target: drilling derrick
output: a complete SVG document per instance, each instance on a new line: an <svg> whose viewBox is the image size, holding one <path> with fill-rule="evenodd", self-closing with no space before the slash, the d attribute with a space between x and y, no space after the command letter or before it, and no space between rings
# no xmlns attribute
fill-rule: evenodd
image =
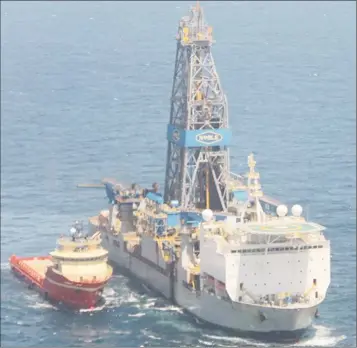
<svg viewBox="0 0 357 348"><path fill-rule="evenodd" d="M227 211L228 193L226 182L229 174L229 153L228 146L231 138L231 134L228 123L228 113L227 100L220 83L211 51L213 41L212 34L212 28L205 23L202 9L198 4L190 10L189 16L182 18L178 28L176 58L171 101L170 123L167 132L168 148L164 198L166 202L173 200L178 200L182 208L208 208L220 211Z"/></svg>

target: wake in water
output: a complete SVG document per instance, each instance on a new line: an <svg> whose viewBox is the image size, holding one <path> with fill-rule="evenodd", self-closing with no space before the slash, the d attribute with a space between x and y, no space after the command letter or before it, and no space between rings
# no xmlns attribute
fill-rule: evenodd
<svg viewBox="0 0 357 348"><path fill-rule="evenodd" d="M222 336L207 334L203 334L202 336L206 338L210 339L210 341L204 341L210 343L215 346L219 346L224 347L231 346L248 345L254 347L267 347L270 345L267 343L259 342L257 341L243 338L231 336Z"/></svg>
<svg viewBox="0 0 357 348"><path fill-rule="evenodd" d="M146 313L140 312L139 313L133 314L128 314L128 317L132 317L139 318L146 315Z"/></svg>
<svg viewBox="0 0 357 348"><path fill-rule="evenodd" d="M199 340L202 345L207 346L232 347L242 346L257 347L275 347L279 346L284 347L302 347L306 348L311 347L340 347L341 342L346 339L346 336L334 336L332 331L332 329L319 325L315 325L317 326L313 326L315 333L313 337L307 339L303 339L297 343L291 344L272 344L238 337L224 336L208 334L203 334L201 339Z"/></svg>
<svg viewBox="0 0 357 348"><path fill-rule="evenodd" d="M91 309L80 309L79 312L82 313L100 311L107 309L113 308L117 308L123 305L123 304L134 303L138 302L140 299L135 294L131 292L123 294L121 294L117 292L112 288L105 288L103 292L103 297L104 301L103 305L101 305Z"/></svg>
<svg viewBox="0 0 357 348"><path fill-rule="evenodd" d="M314 325L313 328L316 332L312 338L304 339L297 343L292 346L299 347L336 347L341 346L338 344L347 338L344 335L336 336L333 335L333 330L327 327L320 325Z"/></svg>
<svg viewBox="0 0 357 348"><path fill-rule="evenodd" d="M40 301L37 301L42 298L38 296L39 297L33 298L34 302L34 303L28 305L28 307L36 309L41 309L39 310L45 309L56 310L56 311L60 309L50 303L45 301L44 302Z"/></svg>

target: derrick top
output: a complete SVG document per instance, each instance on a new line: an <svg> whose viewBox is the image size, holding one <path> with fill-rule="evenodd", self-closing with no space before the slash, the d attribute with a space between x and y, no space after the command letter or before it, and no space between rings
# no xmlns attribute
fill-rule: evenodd
<svg viewBox="0 0 357 348"><path fill-rule="evenodd" d="M212 35L212 27L207 25L204 19L203 11L198 0L195 6L190 9L189 16L185 16L180 20L178 33L177 38L178 41L180 41L183 46L195 44L206 44L211 45L214 41Z"/></svg>

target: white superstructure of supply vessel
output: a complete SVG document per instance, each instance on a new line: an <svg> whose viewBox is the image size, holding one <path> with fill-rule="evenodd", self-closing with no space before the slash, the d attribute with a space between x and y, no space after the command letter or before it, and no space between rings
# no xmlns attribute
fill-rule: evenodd
<svg viewBox="0 0 357 348"><path fill-rule="evenodd" d="M103 247L108 250L111 263L133 275L146 285L203 321L241 334L266 339L297 339L310 327L317 314L318 306L324 301L330 282L330 242L323 236L324 226L305 220L302 207L298 204L288 207L263 193L254 155L248 155L246 174L237 175L230 172L229 145L232 139L228 121L227 99L222 89L211 51L213 42L212 29L204 20L202 8L197 4L179 23L177 38L177 49L172 93L170 122L167 128L167 163L164 195L160 193L159 185L155 182L150 189L144 189L135 183L126 187L113 180L102 180L109 202L108 208L88 220L93 233L100 231Z"/></svg>

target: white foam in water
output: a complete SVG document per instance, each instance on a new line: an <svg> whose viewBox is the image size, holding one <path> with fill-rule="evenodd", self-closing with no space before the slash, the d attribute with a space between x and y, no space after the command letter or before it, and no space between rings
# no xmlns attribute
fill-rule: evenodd
<svg viewBox="0 0 357 348"><path fill-rule="evenodd" d="M79 309L79 312L82 313L87 313L87 312L89 313L103 310L103 309L107 307L104 304L103 306L99 306L92 308L83 309Z"/></svg>
<svg viewBox="0 0 357 348"><path fill-rule="evenodd" d="M5 262L3 263L1 263L1 270L9 270L10 268L10 267L9 263Z"/></svg>
<svg viewBox="0 0 357 348"><path fill-rule="evenodd" d="M30 305L27 307L38 309L45 309L58 310L58 308L57 308L48 302L37 302L35 303Z"/></svg>
<svg viewBox="0 0 357 348"><path fill-rule="evenodd" d="M212 346L215 344L212 342L206 341L199 339L198 342L206 346Z"/></svg>
<svg viewBox="0 0 357 348"><path fill-rule="evenodd" d="M161 338L157 336L153 335L153 333L145 329L141 330L140 330L145 336L151 339L156 340L161 340Z"/></svg>
<svg viewBox="0 0 357 348"><path fill-rule="evenodd" d="M180 344L182 344L182 341L174 340L170 340L171 343Z"/></svg>
<svg viewBox="0 0 357 348"><path fill-rule="evenodd" d="M147 335L148 338L156 340L161 340L161 338L159 337L157 337L153 335Z"/></svg>
<svg viewBox="0 0 357 348"><path fill-rule="evenodd" d="M156 301L155 300L153 301L149 301L146 303L142 305L139 305L140 308L142 308L146 309L154 307Z"/></svg>
<svg viewBox="0 0 357 348"><path fill-rule="evenodd" d="M164 307L152 307L151 309L159 311L174 311L182 314L183 312L184 311L180 308L172 305Z"/></svg>
<svg viewBox="0 0 357 348"><path fill-rule="evenodd" d="M333 347L337 346L340 342L346 339L346 336L343 335L339 336L332 336L332 331L330 328L319 325L313 326L313 327L316 331L316 332L315 336L306 340L302 340L293 346L300 347Z"/></svg>
<svg viewBox="0 0 357 348"><path fill-rule="evenodd" d="M135 293L130 293L128 297L125 301L129 303L132 303L139 302L139 298L138 298L133 294Z"/></svg>
<svg viewBox="0 0 357 348"><path fill-rule="evenodd" d="M80 309L79 312L82 313L92 312L96 311L100 311L107 308L113 308L120 307L121 304L127 302L134 302L138 300L131 294L127 295L122 296L116 292L113 288L108 287L103 289L103 297L105 301L105 302L102 306L98 306L94 308L90 309ZM128 299L124 298L128 296Z"/></svg>
<svg viewBox="0 0 357 348"><path fill-rule="evenodd" d="M105 301L105 307L111 307L109 308L115 307L119 307L122 301L122 299L120 295L112 288L104 288L103 295L103 297Z"/></svg>
<svg viewBox="0 0 357 348"><path fill-rule="evenodd" d="M238 343L242 344L246 344L251 346L254 347L254 346L261 347L267 347L270 345L267 343L260 342L253 340L249 340L238 337L220 336L204 334L202 335L215 341L214 343L214 345L219 345L216 343L219 341L224 341L232 343L235 345L239 344Z"/></svg>
<svg viewBox="0 0 357 348"><path fill-rule="evenodd" d="M150 296L148 299L147 297L147 302L156 302L157 300L158 299L153 297L151 298Z"/></svg>
<svg viewBox="0 0 357 348"><path fill-rule="evenodd" d="M156 324L157 324L164 327L165 326L170 326L170 328L172 328L176 330L176 332L183 332L188 333L197 334L197 328L188 321L182 321L168 320L164 318L161 318L161 320L156 320Z"/></svg>
<svg viewBox="0 0 357 348"><path fill-rule="evenodd" d="M147 315L145 313L139 312L140 313L132 314L128 314L129 317L138 317L138 318Z"/></svg>
<svg viewBox="0 0 357 348"><path fill-rule="evenodd" d="M133 332L132 331L126 330L114 330L110 332L118 335L129 335Z"/></svg>

